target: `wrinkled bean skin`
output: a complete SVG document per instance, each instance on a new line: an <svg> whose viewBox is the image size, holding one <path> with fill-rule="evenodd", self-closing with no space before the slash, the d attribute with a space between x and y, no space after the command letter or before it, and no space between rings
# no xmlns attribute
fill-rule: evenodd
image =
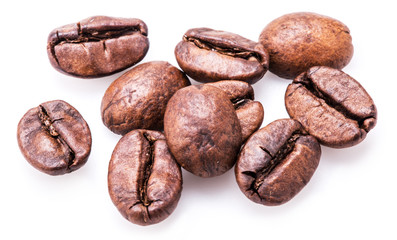
<svg viewBox="0 0 397 240"><path fill-rule="evenodd" d="M133 130L121 138L114 150L109 164L108 173L108 188L110 196L114 204L122 215L130 222L140 225L149 225L159 223L168 217L175 209L180 198L182 189L182 175L180 167L175 161L168 149L164 136L161 132L146 130Z"/></svg>
<svg viewBox="0 0 397 240"><path fill-rule="evenodd" d="M176 60L183 71L193 79L200 82L213 82L221 80L233 79L245 81L252 84L261 79L268 69L268 54L262 45L242 37L236 34L223 31L219 31L207 28L195 28L187 31L184 36L182 41L176 46L175 51Z"/></svg>
<svg viewBox="0 0 397 240"><path fill-rule="evenodd" d="M86 122L77 110L67 103L61 100L56 100L43 103L37 107L31 109L23 116L18 125L17 136L19 147L26 160L34 167L39 170L50 175L60 175L77 170L85 164L89 156L91 149L91 132Z"/></svg>
<svg viewBox="0 0 397 240"><path fill-rule="evenodd" d="M247 83L242 81L230 80L223 80L225 81L220 81L206 84L209 85L220 88L222 90L226 93L233 104L235 108L236 113L239 120L242 131L242 139L244 143L250 135L259 129L263 121L264 115L264 110L262 105L259 101L254 101L254 91L251 85Z"/></svg>
<svg viewBox="0 0 397 240"><path fill-rule="evenodd" d="M242 142L240 124L232 104L225 92L215 87L211 86L205 85L194 85L178 90L170 100L167 106L164 118L164 132L170 149L177 162L186 170L200 177L213 177L223 174L233 166L235 162Z"/></svg>
<svg viewBox="0 0 397 240"><path fill-rule="evenodd" d="M372 99L362 86L354 79L342 71L327 67L312 67L306 72L300 75L289 85L285 94L285 103L287 111L291 118L298 120L311 135L317 138L320 143L326 146L337 148L342 148L354 146L364 140L368 132L376 125L377 119L377 109Z"/></svg>
<svg viewBox="0 0 397 240"><path fill-rule="evenodd" d="M141 64L133 68L114 81L108 88L103 97L101 105L101 113L103 122L112 132L123 135L134 129L142 129L163 130L163 118L167 103L170 98L177 90L191 84L185 74L167 62L161 61L154 61Z"/></svg>
<svg viewBox="0 0 397 240"><path fill-rule="evenodd" d="M47 51L50 62L54 68L63 73L74 76L84 78L90 78L106 76L120 71L132 66L142 60L148 51L149 45L149 41L147 37L148 31L146 24L141 20L133 18L118 18L103 16L95 16L83 20L77 23L66 25L55 29L49 34L47 46Z"/></svg>
<svg viewBox="0 0 397 240"><path fill-rule="evenodd" d="M235 167L236 180L240 189L245 195L249 199L256 203L271 206L280 205L285 203L292 199L309 182L319 163L321 152L320 146L316 139L305 132L299 122L291 119L281 119L273 122L253 134L248 140L242 149Z"/></svg>
<svg viewBox="0 0 397 240"><path fill-rule="evenodd" d="M270 22L263 30L259 37L259 41L265 48L268 52L270 57L269 71L283 78L293 79L301 73L308 70L310 67L323 65L334 68L341 69L349 63L353 55L354 49L353 50L352 39L349 28L341 22L335 19L315 13L305 12L299 12L284 15Z"/></svg>

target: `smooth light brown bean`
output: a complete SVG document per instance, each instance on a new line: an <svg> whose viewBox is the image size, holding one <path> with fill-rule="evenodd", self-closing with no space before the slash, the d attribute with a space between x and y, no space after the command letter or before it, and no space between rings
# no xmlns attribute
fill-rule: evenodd
<svg viewBox="0 0 397 240"><path fill-rule="evenodd" d="M269 71L283 78L293 79L301 73L314 66L326 66L341 69L349 63L353 55L353 51L352 39L350 31L346 25L339 21L330 17L314 13L306 12L298 12L284 15L270 22L263 30L259 38L259 42L263 45L270 55Z"/></svg>
<svg viewBox="0 0 397 240"><path fill-rule="evenodd" d="M236 160L242 142L241 133L241 127L233 106L226 94L218 88L204 84L202 85L194 85L178 90L170 100L167 106L164 118L164 132L171 151L178 163L186 170L196 175L203 177L211 177L223 174L233 166Z"/></svg>
<svg viewBox="0 0 397 240"><path fill-rule="evenodd" d="M104 125L117 134L125 134L134 129L142 129L163 130L163 118L167 103L170 98L177 90L191 84L185 74L167 62L161 61L154 61L141 64L133 68L114 81L108 88L103 97L101 105L101 114Z"/></svg>

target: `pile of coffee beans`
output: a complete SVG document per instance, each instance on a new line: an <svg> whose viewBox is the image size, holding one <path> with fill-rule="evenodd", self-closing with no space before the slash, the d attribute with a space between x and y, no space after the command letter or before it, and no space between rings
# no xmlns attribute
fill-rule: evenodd
<svg viewBox="0 0 397 240"><path fill-rule="evenodd" d="M292 199L311 179L320 161L322 145L334 148L343 148L353 146L363 141L369 131L376 125L377 111L372 99L358 81L340 70L348 64L353 54L353 47L349 29L338 20L314 13L301 12L288 14L274 20L264 27L257 43L234 33L206 28L189 29L175 48L175 57L182 71L165 61L146 62L131 69L112 82L104 94L100 108L103 124L113 132L122 135L113 152L108 166L108 188L111 199L122 215L133 223L141 225L155 224L167 218L176 208L182 192L182 168L200 177L212 177L221 175L235 166L234 170L238 186L248 199L260 204L272 206L282 204ZM144 58L149 48L148 29L143 20L97 16L54 29L48 36L47 52L50 62L60 72L80 78L90 78L107 76L135 65ZM86 122L76 109L61 99L43 103L27 112L19 122L17 133L18 143L22 153L29 163L42 172L52 175L64 174L76 170L85 164L91 151L91 132ZM254 91L251 85L260 80L268 70L283 78L294 79L285 92L285 105L290 118L276 120L259 130L264 117L263 105L254 99ZM191 85L187 76L203 84Z"/></svg>

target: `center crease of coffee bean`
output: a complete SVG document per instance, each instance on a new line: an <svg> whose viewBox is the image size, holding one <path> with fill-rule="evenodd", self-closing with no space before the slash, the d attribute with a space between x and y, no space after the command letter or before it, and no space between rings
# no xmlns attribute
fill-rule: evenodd
<svg viewBox="0 0 397 240"><path fill-rule="evenodd" d="M361 118L357 116L353 113L347 110L342 104L335 101L330 97L327 97L313 82L308 74L304 74L306 75L297 83L302 85L302 87L304 87L316 97L323 100L329 107L333 108L339 112L344 116L349 119L356 121L359 127L359 128L364 129L367 133L368 131L369 130L365 128L363 124L365 120L370 118L374 118L375 117L371 116L365 118Z"/></svg>
<svg viewBox="0 0 397 240"><path fill-rule="evenodd" d="M69 170L72 165L73 165L75 158L75 154L74 152L67 143L57 131L53 125L54 122L58 121L63 120L63 118L57 119L51 119L46 110L43 106L39 105L39 117L43 126L43 128L49 132L50 136L54 138L62 145L67 149L68 153L68 158L66 163Z"/></svg>
<svg viewBox="0 0 397 240"><path fill-rule="evenodd" d="M146 164L144 172L143 184L140 188L140 199L142 203L145 207L147 207L153 202L148 199L147 190L149 178L151 173L154 161L154 144L156 140L154 139L146 133L143 133L143 135L148 142L149 144L149 162Z"/></svg>
<svg viewBox="0 0 397 240"><path fill-rule="evenodd" d="M215 51L221 54L233 57L236 57L241 58L247 60L254 60L260 62L261 62L261 58L260 55L254 52L245 50L240 48L229 48L216 46L213 44L207 41L200 40L196 38L184 36L183 40L187 42L191 42L201 49L205 49L211 51Z"/></svg>
<svg viewBox="0 0 397 240"><path fill-rule="evenodd" d="M117 38L128 35L131 35L139 31L142 35L146 36L146 34L140 31L140 30L137 26L121 27L117 29L113 29L111 30L109 29L101 31L92 31L94 30L84 32L81 28L79 23L77 24L78 28L78 34L77 36L73 38L69 38L61 37L59 36L59 32L57 32L57 37L56 41L55 41L50 44L54 47L56 45L63 43L77 43L88 42L92 41L93 42L115 38Z"/></svg>
<svg viewBox="0 0 397 240"><path fill-rule="evenodd" d="M265 148L261 146L259 147L268 154L271 158L265 165L263 168L256 173L251 171L246 171L242 173L254 178L249 188L247 191L251 190L253 193L258 195L261 200L262 198L258 191L261 186L265 180L278 165L282 163L283 160L287 157L289 153L291 153L295 146L295 142L299 139L299 137L305 134L300 131L298 131L293 133L289 139L281 146L274 156L270 153L270 151Z"/></svg>
<svg viewBox="0 0 397 240"><path fill-rule="evenodd" d="M135 205L141 204L145 208L145 212L143 216L145 222L146 222L150 219L151 219L148 208L154 201L148 199L147 189L148 187L148 182L151 174L154 161L154 144L156 140L148 134L147 133L143 133L144 138L148 141L149 145L149 150L147 154L149 155L149 161L145 163L142 181L140 181L138 188L139 193L138 194L139 201L135 203L131 206L128 208L132 209Z"/></svg>
<svg viewBox="0 0 397 240"><path fill-rule="evenodd" d="M247 103L251 101L251 99L248 99L250 98L243 96L245 97L239 98L241 97L233 99L231 101L235 109L238 109L243 106Z"/></svg>
<svg viewBox="0 0 397 240"><path fill-rule="evenodd" d="M50 43L50 47L52 55L57 63L59 64L59 61L56 55L55 50L55 46L66 43L79 44L89 42L97 42L106 40L114 38L117 38L128 35L131 35L137 32L145 36L148 35L143 32L136 26L125 27L111 30L84 32L82 31L80 23L77 23L78 33L77 37L72 38L60 37L58 30L56 33L57 37L56 40ZM103 42L104 49L106 52L106 47L105 42Z"/></svg>

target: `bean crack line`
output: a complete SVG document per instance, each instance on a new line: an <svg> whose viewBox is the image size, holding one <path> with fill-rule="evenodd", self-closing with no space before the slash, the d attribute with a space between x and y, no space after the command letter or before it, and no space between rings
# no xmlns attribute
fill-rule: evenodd
<svg viewBox="0 0 397 240"><path fill-rule="evenodd" d="M300 136L305 135L301 131L297 131L292 134L290 138L286 141L274 155L271 154L269 150L262 146L259 147L268 154L271 158L259 171L255 172L251 171L246 171L242 173L249 176L250 176L254 179L249 187L248 192L250 189L253 193L258 195L261 200L262 198L259 193L259 189L262 185L265 180L282 161L291 153L295 146L296 141L298 140Z"/></svg>
<svg viewBox="0 0 397 240"><path fill-rule="evenodd" d="M49 133L51 137L55 138L59 143L67 149L68 153L68 157L66 161L67 167L69 170L74 163L75 159L75 153L67 143L58 132L54 126L53 123L57 121L63 120L63 118L55 119L51 119L46 110L41 104L39 107L39 118L42 124L43 129L45 129Z"/></svg>
<svg viewBox="0 0 397 240"><path fill-rule="evenodd" d="M183 40L187 42L191 42L201 49L205 49L211 51L215 51L221 54L233 57L236 57L241 58L247 60L251 60L249 59L254 58L258 61L261 62L261 56L257 53L252 51L248 51L241 48L235 47L220 47L213 44L211 42L200 40L196 38L184 36Z"/></svg>

